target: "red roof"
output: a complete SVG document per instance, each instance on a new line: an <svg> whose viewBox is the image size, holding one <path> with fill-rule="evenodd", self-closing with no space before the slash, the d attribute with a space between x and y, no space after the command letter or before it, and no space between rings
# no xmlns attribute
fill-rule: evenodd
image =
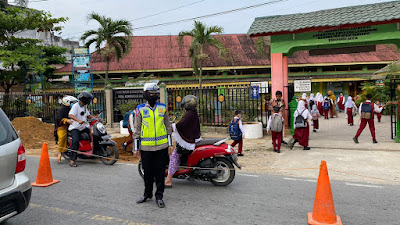
<svg viewBox="0 0 400 225"><path fill-rule="evenodd" d="M110 63L110 71L118 71L135 70L142 71L147 70L192 68L192 62L188 54L188 50L191 42L191 37L185 37L181 46L178 45L177 36L136 36L132 38L132 50L128 55L121 59L119 63L114 60ZM209 60L203 63L203 67L249 66L255 66L270 65L270 60L257 55L255 47L255 39L250 37L246 34L234 34L230 35L218 35L217 38L222 41L229 50L231 59L224 59L219 57L217 48L208 48L204 51L209 55ZM336 55L310 56L307 51L296 52L293 56L288 58L288 64L346 63L357 62L377 62L398 60L400 56L390 45L378 45L375 52L344 54ZM93 71L105 71L106 67L106 62L98 57L93 53ZM56 71L56 73L67 72L71 72L71 65L69 64L64 67Z"/></svg>

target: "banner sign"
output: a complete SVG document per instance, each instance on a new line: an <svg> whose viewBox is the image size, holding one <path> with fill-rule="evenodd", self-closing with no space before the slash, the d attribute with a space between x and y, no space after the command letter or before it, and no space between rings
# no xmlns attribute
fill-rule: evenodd
<svg viewBox="0 0 400 225"><path fill-rule="evenodd" d="M260 87L258 86L251 86L251 99L259 99L260 97Z"/></svg>
<svg viewBox="0 0 400 225"><path fill-rule="evenodd" d="M89 53L89 49L87 48L75 48L74 50L74 54L77 55L88 55Z"/></svg>
<svg viewBox="0 0 400 225"><path fill-rule="evenodd" d="M90 68L90 57L88 56L81 56L77 57L74 57L73 62L74 69L75 68Z"/></svg>
<svg viewBox="0 0 400 225"><path fill-rule="evenodd" d="M141 103L144 101L143 98L143 88L133 89L114 89L113 92L113 107L114 109L119 105L131 100Z"/></svg>
<svg viewBox="0 0 400 225"><path fill-rule="evenodd" d="M268 81L263 81L265 82L251 82L251 86L258 86L259 88L259 93L264 94L268 93Z"/></svg>
<svg viewBox="0 0 400 225"><path fill-rule="evenodd" d="M74 49L74 54L73 54L71 59L72 69L72 81L74 92L75 95L79 93L84 91L88 92L92 92L93 88L93 82L92 67L91 54L89 54L89 49L85 48L76 48L78 49Z"/></svg>
<svg viewBox="0 0 400 225"><path fill-rule="evenodd" d="M294 80L294 92L311 92L311 80Z"/></svg>

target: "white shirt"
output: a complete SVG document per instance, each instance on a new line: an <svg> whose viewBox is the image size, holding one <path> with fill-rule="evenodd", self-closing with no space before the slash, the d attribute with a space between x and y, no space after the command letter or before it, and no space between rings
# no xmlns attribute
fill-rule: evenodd
<svg viewBox="0 0 400 225"><path fill-rule="evenodd" d="M69 115L74 115L78 120L85 121L85 123L83 124L79 124L77 121L73 120L72 119L73 123L69 126L68 130L70 130L77 129L81 131L85 129L90 127L89 123L87 123L87 118L90 114L89 110L88 110L86 105L82 106L81 106L79 102L75 104L74 104L71 109L69 113Z"/></svg>
<svg viewBox="0 0 400 225"><path fill-rule="evenodd" d="M382 108L378 108L380 107L376 104L374 104L374 110L373 111L377 113L379 113L384 109ZM359 109L359 114L361 115L362 104L364 103L361 103ZM367 104L368 102L371 103L371 101L370 100L366 100Z"/></svg>
<svg viewBox="0 0 400 225"><path fill-rule="evenodd" d="M267 131L268 131L271 129L271 125L273 116L275 116L275 114L276 114L280 116L282 119L283 122L284 120L284 119L281 114L277 113L274 113L274 114L269 116L269 119L267 125Z"/></svg>
<svg viewBox="0 0 400 225"><path fill-rule="evenodd" d="M306 120L311 120L312 118L312 116L309 110L307 109L303 110L305 111L299 112L297 109L294 113L294 118L296 118L301 112L301 116ZM296 128L295 123L295 119L293 120L294 128Z"/></svg>

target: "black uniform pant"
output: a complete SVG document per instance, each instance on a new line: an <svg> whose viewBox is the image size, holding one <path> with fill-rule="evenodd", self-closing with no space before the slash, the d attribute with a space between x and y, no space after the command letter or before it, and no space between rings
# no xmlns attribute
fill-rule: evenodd
<svg viewBox="0 0 400 225"><path fill-rule="evenodd" d="M145 189L144 196L150 199L153 195L153 184L155 179L157 189L155 193L156 200L160 200L163 199L163 194L165 186L164 184L165 180L165 176L166 162L168 155L168 149L164 149L156 151L141 151L141 155L142 163L144 171Z"/></svg>
<svg viewBox="0 0 400 225"><path fill-rule="evenodd" d="M77 129L75 129L71 130L71 134L72 140L71 150L76 150L74 151L71 151L70 156L71 156L70 159L74 161L76 161L78 153L76 151L79 150L79 146L80 134L81 132L85 132L89 134L90 132L91 131L87 128L81 131L80 131Z"/></svg>

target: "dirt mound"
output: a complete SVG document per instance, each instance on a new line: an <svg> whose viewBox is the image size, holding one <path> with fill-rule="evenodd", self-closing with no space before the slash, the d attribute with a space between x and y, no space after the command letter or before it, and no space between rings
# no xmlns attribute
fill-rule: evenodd
<svg viewBox="0 0 400 225"><path fill-rule="evenodd" d="M124 137L114 138L111 139L113 140L117 143L117 147L119 151L120 155L119 157L119 161L127 161L133 163L137 163L139 160L128 152L123 150L122 147L122 143L126 142L126 141L130 140L130 137L128 136ZM131 151L133 147L132 144L128 146L128 151Z"/></svg>
<svg viewBox="0 0 400 225"><path fill-rule="evenodd" d="M14 125L15 129L20 131L19 135L26 150L27 149L41 149L44 142L48 142L49 148L53 148L55 144L54 135L54 125L42 122L38 118L34 117L18 117L13 120L12 123Z"/></svg>

